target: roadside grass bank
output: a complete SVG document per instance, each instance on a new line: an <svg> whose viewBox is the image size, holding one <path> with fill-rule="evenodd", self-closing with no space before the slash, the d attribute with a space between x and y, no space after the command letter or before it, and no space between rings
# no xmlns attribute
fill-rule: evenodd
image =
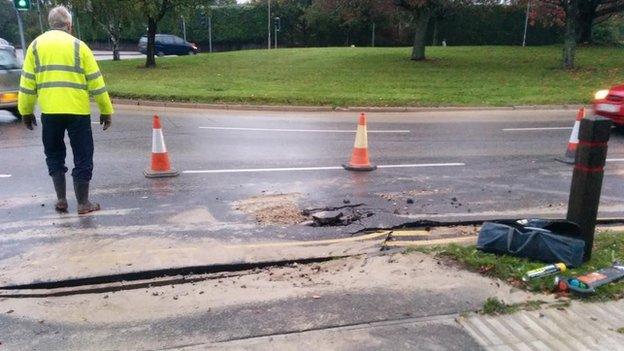
<svg viewBox="0 0 624 351"><path fill-rule="evenodd" d="M409 61L410 48L318 48L238 51L191 56L157 58L158 67L154 69L143 69L144 59L100 62L111 95L120 98L189 102L290 105L365 106L491 106L573 104L590 102L595 91L624 81L624 49L591 47L579 47L577 58L580 69L568 72L560 68L561 48L557 46L537 47L481 46L477 47L432 47L427 49L429 60L422 62Z"/></svg>
<svg viewBox="0 0 624 351"><path fill-rule="evenodd" d="M527 271L541 267L547 264L540 262L532 261L507 255L499 255L481 252L474 245L464 246L454 244L449 245L418 249L449 261L471 271L477 272L483 275L503 280L515 287L533 292L552 293L554 276L547 277L526 282L522 281L522 277ZM624 232L605 231L597 234L595 238L594 247L591 260L580 267L570 269L563 274L573 277L597 270L612 265L614 261L624 261ZM598 301L615 300L624 298L624 280L599 287L596 294L581 298L585 301ZM491 301L483 308L497 314L503 307L496 305L495 301ZM571 298L576 295L570 294Z"/></svg>

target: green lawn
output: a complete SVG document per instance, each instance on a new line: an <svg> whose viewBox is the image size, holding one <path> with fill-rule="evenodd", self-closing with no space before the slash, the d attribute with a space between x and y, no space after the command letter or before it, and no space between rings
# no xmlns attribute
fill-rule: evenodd
<svg viewBox="0 0 624 351"><path fill-rule="evenodd" d="M429 61L413 62L409 60L410 48L321 48L242 51L157 59L158 69L142 69L143 59L100 62L111 94L116 97L202 102L350 106L493 106L570 103L588 103L594 91L624 81L624 49L610 48L579 48L577 58L580 69L569 72L560 69L561 48L557 47L440 47L428 48Z"/></svg>
<svg viewBox="0 0 624 351"><path fill-rule="evenodd" d="M485 275L502 279L517 287L532 291L549 293L553 286L553 276L534 280L528 283L523 282L521 278L527 271L544 266L544 263L537 262L506 255L500 255L484 253L471 246L448 245L443 247L436 247L423 250L442 257L449 258L459 263L468 269L479 272ZM605 232L596 235L591 260L580 267L564 272L568 276L577 276L609 266L615 261L624 262L624 232ZM618 282L606 285L597 289L597 294L583 299L589 300L603 300L624 298L624 279Z"/></svg>

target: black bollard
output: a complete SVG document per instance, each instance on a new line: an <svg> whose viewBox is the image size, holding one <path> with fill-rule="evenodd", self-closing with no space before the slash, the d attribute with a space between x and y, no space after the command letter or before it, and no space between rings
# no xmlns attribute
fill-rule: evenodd
<svg viewBox="0 0 624 351"><path fill-rule="evenodd" d="M579 135L579 142L576 156L568 207L567 219L579 225L581 230L582 237L586 242L584 261L588 261L591 257L596 223L607 152L607 148L612 126L612 120L594 115L581 120Z"/></svg>

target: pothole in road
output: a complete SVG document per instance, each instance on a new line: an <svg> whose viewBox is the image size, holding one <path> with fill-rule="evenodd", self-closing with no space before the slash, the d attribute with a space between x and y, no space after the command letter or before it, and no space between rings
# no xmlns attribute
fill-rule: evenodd
<svg viewBox="0 0 624 351"><path fill-rule="evenodd" d="M292 225L301 223L307 220L298 206L297 201L302 195L299 193L291 193L289 194L265 195L256 196L243 200L235 202L233 204L234 209L253 216L257 223L265 225Z"/></svg>
<svg viewBox="0 0 624 351"><path fill-rule="evenodd" d="M350 204L345 199L345 205L332 207L312 208L301 210L297 201L303 196L299 193L291 193L287 194L271 194L256 196L233 203L234 209L249 215L253 216L257 223L264 225L304 225L316 227L347 226L351 224L374 215L374 211L359 209L365 204Z"/></svg>

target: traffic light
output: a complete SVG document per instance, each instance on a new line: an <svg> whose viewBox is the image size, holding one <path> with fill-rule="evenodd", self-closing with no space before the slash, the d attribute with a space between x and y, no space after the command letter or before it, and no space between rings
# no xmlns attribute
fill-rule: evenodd
<svg viewBox="0 0 624 351"><path fill-rule="evenodd" d="M274 20L274 27L276 31L281 31L281 21L280 17L275 17Z"/></svg>
<svg viewBox="0 0 624 351"><path fill-rule="evenodd" d="M203 13L200 13L199 16L199 21L201 26L205 28L208 27L208 20L207 16Z"/></svg>
<svg viewBox="0 0 624 351"><path fill-rule="evenodd" d="M31 1L29 0L13 0L15 6L17 10L22 11L27 11L29 10L31 5Z"/></svg>

